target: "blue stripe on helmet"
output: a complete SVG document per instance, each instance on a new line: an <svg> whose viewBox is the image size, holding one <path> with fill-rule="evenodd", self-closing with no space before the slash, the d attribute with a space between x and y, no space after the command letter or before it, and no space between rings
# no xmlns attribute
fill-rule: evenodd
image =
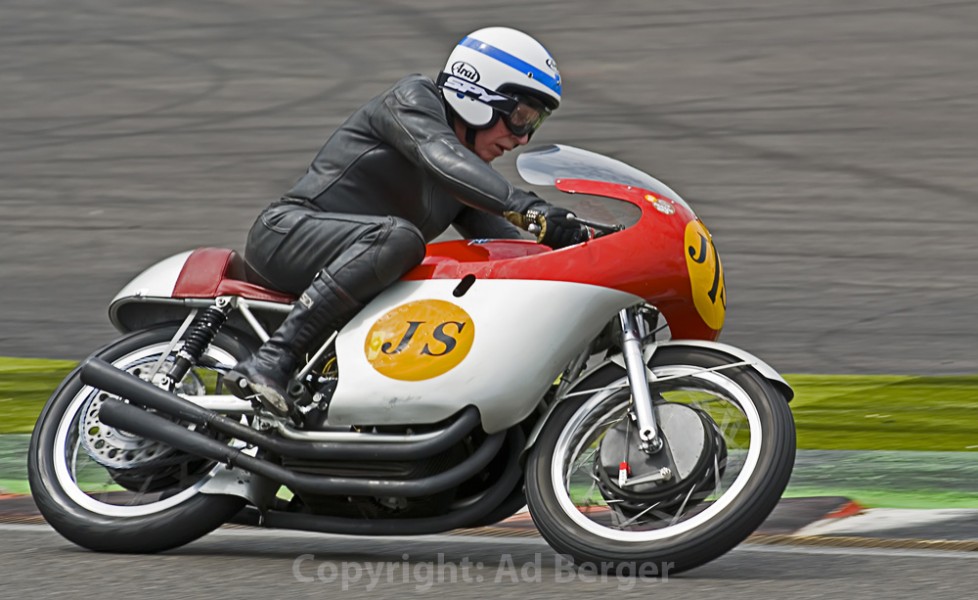
<svg viewBox="0 0 978 600"><path fill-rule="evenodd" d="M458 44L477 51L493 58L525 74L529 75L535 80L555 92L558 96L561 95L562 86L559 77L556 78L519 58L493 46L470 37L466 37Z"/></svg>

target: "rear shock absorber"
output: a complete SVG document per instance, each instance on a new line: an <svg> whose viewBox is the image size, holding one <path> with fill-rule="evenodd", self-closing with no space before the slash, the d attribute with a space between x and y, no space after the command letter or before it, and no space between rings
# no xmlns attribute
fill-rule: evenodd
<svg viewBox="0 0 978 600"><path fill-rule="evenodd" d="M216 300L215 304L208 307L198 317L186 336L184 344L178 353L174 364L166 375L164 383L171 389L182 380L192 366L198 363L203 354L227 319L232 307L231 299L227 297L221 297Z"/></svg>

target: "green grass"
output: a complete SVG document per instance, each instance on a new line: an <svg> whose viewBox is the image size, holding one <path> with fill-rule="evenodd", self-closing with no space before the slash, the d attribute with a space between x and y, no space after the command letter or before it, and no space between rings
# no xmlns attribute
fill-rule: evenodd
<svg viewBox="0 0 978 600"><path fill-rule="evenodd" d="M854 450L978 451L978 376L945 376L923 377L901 376L845 376L795 375L786 377L796 391L796 399L791 403L798 434L798 447L802 449Z"/></svg>
<svg viewBox="0 0 978 600"><path fill-rule="evenodd" d="M795 389L796 397L792 403L798 434L798 447L804 449L978 451L978 376L942 376L936 377L880 376L791 375L786 377ZM0 357L0 433L29 433L45 401L58 384L77 363L71 361L7 358Z"/></svg>
<svg viewBox="0 0 978 600"><path fill-rule="evenodd" d="M15 433L30 433L43 405L60 382L76 365L75 361L27 359L0 357L0 434Z"/></svg>
<svg viewBox="0 0 978 600"><path fill-rule="evenodd" d="M900 508L927 509L978 508L978 493L950 492L938 490L898 491L844 486L808 488L789 486L783 497L820 497L835 496L848 498L867 508Z"/></svg>
<svg viewBox="0 0 978 600"><path fill-rule="evenodd" d="M9 494L21 495L30 494L30 488L26 476L22 479L0 479L0 495Z"/></svg>

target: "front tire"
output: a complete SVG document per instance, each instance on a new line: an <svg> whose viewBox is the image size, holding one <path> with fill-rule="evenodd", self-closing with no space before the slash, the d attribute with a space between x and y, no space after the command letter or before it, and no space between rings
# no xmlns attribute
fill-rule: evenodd
<svg viewBox="0 0 978 600"><path fill-rule="evenodd" d="M101 425L97 420L97 408L102 392L82 384L78 367L67 376L48 401L37 422L30 443L28 461L29 482L35 503L49 524L67 539L90 550L126 553L153 553L177 547L199 538L227 521L244 506L244 498L202 494L197 491L215 472L213 463L176 452L169 448ZM131 333L92 355L132 373L144 373L155 366L177 330L175 325ZM177 388L184 394L211 393L222 377L220 373L248 355L253 342L226 330L219 332L204 354L210 364L221 365L217 371L200 368L192 369ZM179 343L159 371L166 372ZM137 463L143 468L128 468Z"/></svg>
<svg viewBox="0 0 978 600"><path fill-rule="evenodd" d="M681 488L680 502L661 502L661 496L641 505L633 497L614 496L615 487L595 474L595 461L599 459L602 440L616 426L621 427L630 412L630 396L622 369L614 367L598 373L581 387L598 390L592 395L566 399L550 416L527 460L527 504L540 533L557 551L571 556L577 563L589 563L601 569L647 575L674 573L701 565L725 553L749 536L773 510L790 478L795 452L795 427L786 399L771 383L748 365L708 372L703 369L733 363L729 356L711 349L658 348L649 365L658 379L671 378L652 385L657 413L670 404L694 408L723 440L711 446L713 469L701 470L703 480Z"/></svg>

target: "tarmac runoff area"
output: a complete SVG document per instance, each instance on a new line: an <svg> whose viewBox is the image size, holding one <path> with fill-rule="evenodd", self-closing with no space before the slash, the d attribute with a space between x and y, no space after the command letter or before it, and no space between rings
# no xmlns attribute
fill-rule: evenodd
<svg viewBox="0 0 978 600"><path fill-rule="evenodd" d="M924 452L799 451L792 479L784 498L769 517L747 542L760 545L789 544L797 545L916 549L978 552L978 508L869 508L845 495L825 495L818 490L857 490L857 497L869 489L875 498L896 498L891 504L906 503L931 506L948 497L972 507L978 507L978 463L972 453ZM29 435L0 435L0 523L39 524L43 521L27 491L25 462ZM539 536L528 513L523 512L494 526L473 530L458 530L455 535L490 537L534 538Z"/></svg>

